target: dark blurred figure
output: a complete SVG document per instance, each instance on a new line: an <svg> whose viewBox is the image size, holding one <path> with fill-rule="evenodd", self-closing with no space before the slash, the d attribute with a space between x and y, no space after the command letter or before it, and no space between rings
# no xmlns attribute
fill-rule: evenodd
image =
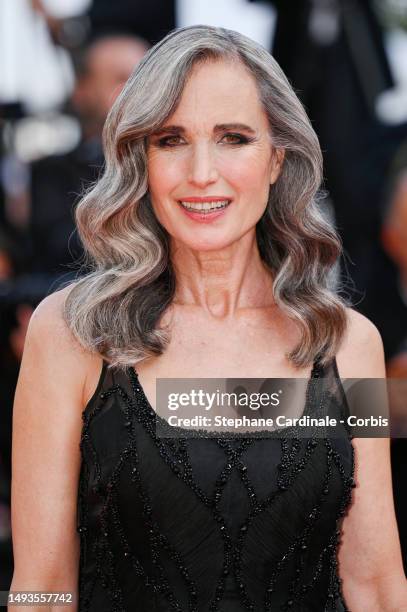
<svg viewBox="0 0 407 612"><path fill-rule="evenodd" d="M385 250L396 266L397 270L395 286L399 297L399 308L397 313L388 311L388 316L394 320L395 327L398 332L397 340L400 345L407 340L407 143L399 153L404 157L405 167L397 173L395 177L391 177L391 184L386 205L381 232L381 240ZM396 347L395 355L400 354L400 347Z"/></svg>
<svg viewBox="0 0 407 612"><path fill-rule="evenodd" d="M83 190L96 179L103 163L103 156L101 144L101 132L108 111L129 76L148 48L148 44L142 39L130 35L112 34L98 38L74 59L77 75L77 81L72 97L72 106L78 116L82 130L82 137L78 146L72 151L63 155L53 156L37 161L32 165L31 182L31 213L30 226L31 272L47 274L51 276L65 275L74 269L73 263L81 257L82 251L75 229L73 212L74 206Z"/></svg>
<svg viewBox="0 0 407 612"><path fill-rule="evenodd" d="M21 270L22 261L20 257L18 246L4 231L0 229L0 463L7 474L10 474L11 462L11 409L8 409L13 398L15 383L17 379L18 365L22 352L14 340L13 334L19 324L16 319L16 305L10 301L3 299L9 287ZM4 488L0 486L0 490L4 492Z"/></svg>
<svg viewBox="0 0 407 612"><path fill-rule="evenodd" d="M363 288L369 272L369 248L377 239L380 200L378 196L384 174L378 174L380 152L389 145L384 136L390 137L376 116L375 107L378 95L394 85L384 48L381 30L370 0L304 0L292 3L275 0L278 16L273 46L273 54L298 91L312 119L322 145L327 186L333 199L337 221L342 232L344 245L356 265L352 275L358 278L358 288Z"/></svg>
<svg viewBox="0 0 407 612"><path fill-rule="evenodd" d="M93 0L92 5L89 11L89 16L93 31L98 34L106 34L113 29L124 32L136 33L146 39L151 44L155 44L176 26L176 0L151 0L147 3L140 0Z"/></svg>
<svg viewBox="0 0 407 612"><path fill-rule="evenodd" d="M384 211L381 237L383 245L387 253L397 267L395 290L399 298L397 311L389 309L388 316L394 327L394 333L398 340L397 348L387 363L387 376L394 381L390 383L390 404L394 419L399 417L404 427L407 419L406 407L407 403L407 245L407 141L399 150L392 165ZM393 485L396 511L402 548L404 567L407 574L407 492L406 488L407 438L399 438L392 441L392 463Z"/></svg>
<svg viewBox="0 0 407 612"><path fill-rule="evenodd" d="M15 305L0 299L0 590L8 590L11 581L13 570L10 515L11 457L12 408L15 385L16 385L25 333L32 310L30 304L20 304L18 310ZM20 270L22 262L20 257L18 245L4 231L0 230L0 297L3 297L2 290L11 283Z"/></svg>

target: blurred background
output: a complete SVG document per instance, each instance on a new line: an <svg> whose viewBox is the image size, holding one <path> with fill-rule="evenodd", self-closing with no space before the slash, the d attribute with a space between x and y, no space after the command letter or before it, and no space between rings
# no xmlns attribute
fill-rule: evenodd
<svg viewBox="0 0 407 612"><path fill-rule="evenodd" d="M74 228L73 211L81 191L96 179L104 160L100 139L104 119L117 94L147 49L175 27L203 23L235 29L258 41L275 56L302 100L318 134L324 154L326 205L334 218L344 244L342 292L351 298L354 307L372 320L383 335L388 377L407 379L407 0L205 0L114 0L0 0L0 565L0 590L9 590L13 569L10 520L12 402L27 327L32 311L40 300L78 272L83 252ZM407 556L406 439L392 440L393 485L405 566Z"/></svg>

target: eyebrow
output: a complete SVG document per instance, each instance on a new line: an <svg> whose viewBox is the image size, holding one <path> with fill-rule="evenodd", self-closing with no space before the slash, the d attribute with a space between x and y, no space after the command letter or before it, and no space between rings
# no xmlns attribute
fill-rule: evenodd
<svg viewBox="0 0 407 612"><path fill-rule="evenodd" d="M255 135L256 131L248 125L241 123L225 123L223 124L218 124L214 126L214 132L222 132L232 130L237 130L244 131L251 134ZM169 125L163 127L156 131L153 135L169 134L183 134L187 131L184 127L175 125Z"/></svg>

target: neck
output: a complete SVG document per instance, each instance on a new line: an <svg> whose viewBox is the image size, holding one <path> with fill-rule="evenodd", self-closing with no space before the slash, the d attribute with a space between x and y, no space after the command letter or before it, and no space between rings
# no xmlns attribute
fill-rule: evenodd
<svg viewBox="0 0 407 612"><path fill-rule="evenodd" d="M258 249L255 234L248 234L238 241L221 250L197 251L183 245L171 243L172 260L177 279L177 286L174 303L181 305L200 306L210 315L217 318L233 318L239 309L260 308L266 308L274 305L272 285L273 280L271 271L261 259Z"/></svg>

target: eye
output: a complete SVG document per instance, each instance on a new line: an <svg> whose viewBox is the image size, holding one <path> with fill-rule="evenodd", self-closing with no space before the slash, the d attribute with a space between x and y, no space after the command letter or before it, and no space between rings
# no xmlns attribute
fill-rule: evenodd
<svg viewBox="0 0 407 612"><path fill-rule="evenodd" d="M180 144L181 137L179 136L173 135L175 136L167 136L159 139L157 144L161 147L171 147Z"/></svg>
<svg viewBox="0 0 407 612"><path fill-rule="evenodd" d="M245 144L249 142L249 139L245 136L241 134L235 133L228 133L223 136L222 140L223 142L226 138L226 144Z"/></svg>

